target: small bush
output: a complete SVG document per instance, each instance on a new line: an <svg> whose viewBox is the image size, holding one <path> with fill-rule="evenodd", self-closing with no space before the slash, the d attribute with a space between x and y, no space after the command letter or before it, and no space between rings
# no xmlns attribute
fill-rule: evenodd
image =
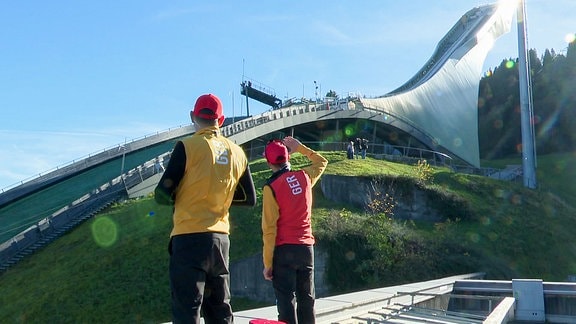
<svg viewBox="0 0 576 324"><path fill-rule="evenodd" d="M428 163L426 160L418 160L416 168L415 167L416 176L418 183L422 185L429 184L432 182L433 176L432 168Z"/></svg>

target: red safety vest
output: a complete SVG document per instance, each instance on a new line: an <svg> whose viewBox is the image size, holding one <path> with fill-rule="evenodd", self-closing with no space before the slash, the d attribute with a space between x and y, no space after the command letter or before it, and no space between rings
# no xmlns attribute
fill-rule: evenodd
<svg viewBox="0 0 576 324"><path fill-rule="evenodd" d="M279 218L277 222L277 232L275 245L292 244L314 245L315 241L312 231L311 224L312 196L312 188L310 178L302 169L298 171L288 171L283 173L269 183L279 207Z"/></svg>

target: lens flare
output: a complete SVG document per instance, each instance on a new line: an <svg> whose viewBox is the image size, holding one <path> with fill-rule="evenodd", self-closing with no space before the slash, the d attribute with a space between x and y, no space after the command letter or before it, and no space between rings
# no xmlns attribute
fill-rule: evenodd
<svg viewBox="0 0 576 324"><path fill-rule="evenodd" d="M118 231L116 223L108 217L100 217L93 222L91 227L92 235L94 240L99 246L104 247L109 247L113 245L117 241L118 237Z"/></svg>
<svg viewBox="0 0 576 324"><path fill-rule="evenodd" d="M494 192L494 196L498 198L502 198L503 199L507 197L508 195L506 191L502 189L495 189Z"/></svg>
<svg viewBox="0 0 576 324"><path fill-rule="evenodd" d="M503 121L504 120L499 119L495 119L497 120L494 120L493 124L493 128L496 129L502 129L504 124Z"/></svg>
<svg viewBox="0 0 576 324"><path fill-rule="evenodd" d="M461 138L457 137L453 139L453 144L455 147L459 147L462 146L463 142Z"/></svg>
<svg viewBox="0 0 576 324"><path fill-rule="evenodd" d="M515 205L519 205L522 204L522 196L518 194L513 194L510 200L511 203Z"/></svg>
<svg viewBox="0 0 576 324"><path fill-rule="evenodd" d="M515 66L515 62L512 60L508 60L507 62L506 60L505 66L506 68L511 69Z"/></svg>
<svg viewBox="0 0 576 324"><path fill-rule="evenodd" d="M570 33L565 36L565 41L568 43L574 43L572 42L576 41L576 34L572 33Z"/></svg>
<svg viewBox="0 0 576 324"><path fill-rule="evenodd" d="M476 243L478 243L480 240L480 235L477 233L473 232L469 232L468 235L468 239L473 242Z"/></svg>
<svg viewBox="0 0 576 324"><path fill-rule="evenodd" d="M356 131L354 125L347 125L344 129L344 133L349 137L355 135L356 133Z"/></svg>

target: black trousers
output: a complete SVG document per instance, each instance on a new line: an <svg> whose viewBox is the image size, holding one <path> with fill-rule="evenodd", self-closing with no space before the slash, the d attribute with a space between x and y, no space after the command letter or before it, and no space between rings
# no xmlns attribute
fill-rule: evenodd
<svg viewBox="0 0 576 324"><path fill-rule="evenodd" d="M230 302L229 251L229 238L227 234L215 233L196 233L174 236L170 241L169 251L171 255L169 269L172 298L172 305L173 323L200 323L201 310L206 324L219 323L233 323L233 315Z"/></svg>
<svg viewBox="0 0 576 324"><path fill-rule="evenodd" d="M314 275L314 259L313 246L305 245L296 245L288 244L275 247L273 258L273 285L277 302L277 307L279 315L278 320L283 321L289 324L311 324L315 323L315 315L314 308L315 298Z"/></svg>

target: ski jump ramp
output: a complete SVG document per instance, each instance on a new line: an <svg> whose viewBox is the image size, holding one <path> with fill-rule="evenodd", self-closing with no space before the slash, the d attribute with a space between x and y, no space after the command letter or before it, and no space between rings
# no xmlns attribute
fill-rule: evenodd
<svg viewBox="0 0 576 324"><path fill-rule="evenodd" d="M479 84L485 59L495 40L502 35L510 31L516 5L504 4L494 4L477 7L467 12L451 29L439 43L431 58L415 76L399 88L381 97L370 99L360 99L363 109L382 113L383 121L387 115L394 117L398 127L406 131L418 129L413 135L423 142L431 144L433 149L438 148L448 151L476 167L480 167L478 135L478 114L477 109Z"/></svg>

